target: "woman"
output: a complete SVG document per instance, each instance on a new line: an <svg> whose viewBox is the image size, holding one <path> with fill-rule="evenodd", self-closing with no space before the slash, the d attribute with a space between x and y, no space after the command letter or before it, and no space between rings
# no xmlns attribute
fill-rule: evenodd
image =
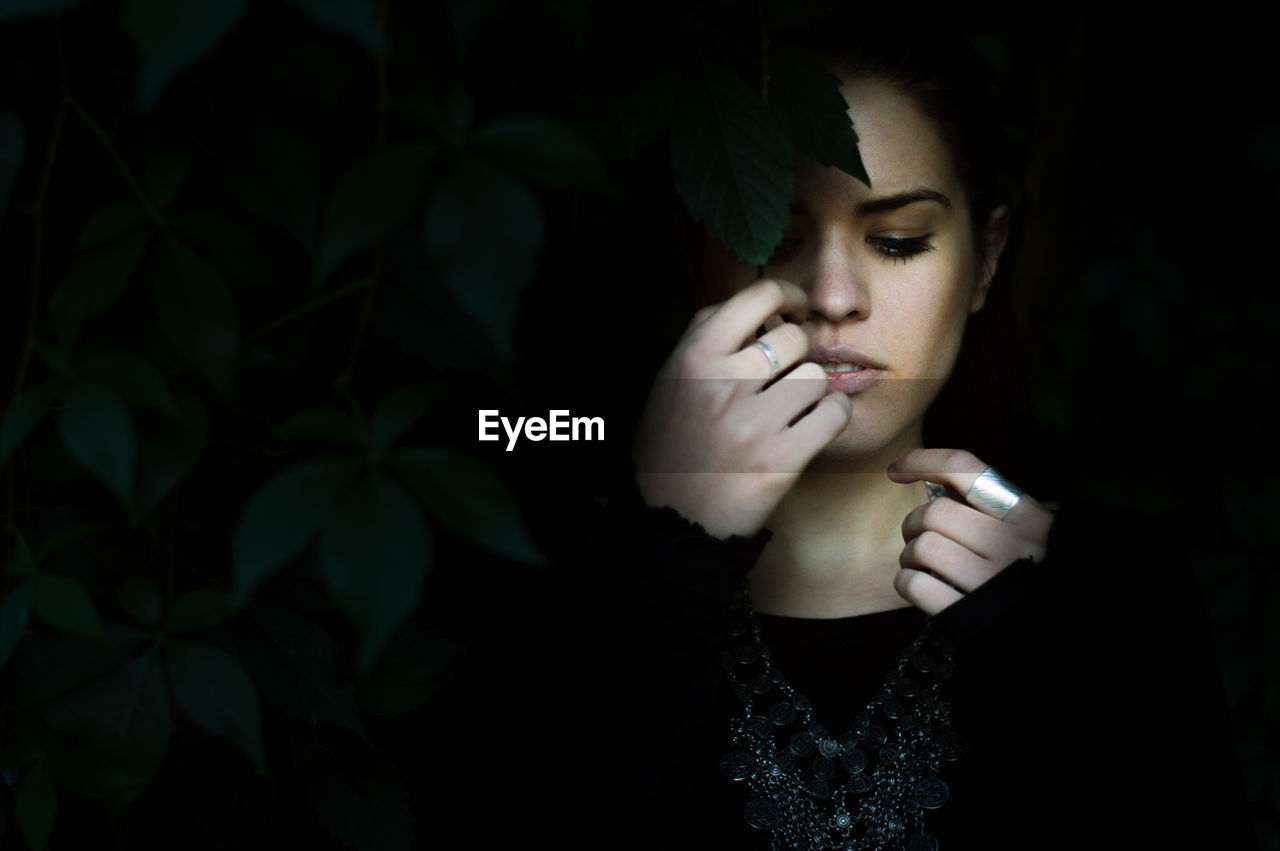
<svg viewBox="0 0 1280 851"><path fill-rule="evenodd" d="M582 558L561 572L547 689L526 702L530 749L514 762L510 799L494 809L494 837L546 836L573 847L826 848L1248 848L1253 840L1200 604L1175 544L1139 516L1082 505L1041 503L963 447L925 447L924 417L955 366L969 318L984 308L1008 233L1011 213L994 197L982 157L984 125L965 120L968 92L898 56L827 52L857 132L871 187L836 169L799 161L792 222L780 249L762 271L743 265L703 234L690 248L710 304L697 312L653 384L627 473L585 527ZM926 61L946 63L923 44Z"/></svg>

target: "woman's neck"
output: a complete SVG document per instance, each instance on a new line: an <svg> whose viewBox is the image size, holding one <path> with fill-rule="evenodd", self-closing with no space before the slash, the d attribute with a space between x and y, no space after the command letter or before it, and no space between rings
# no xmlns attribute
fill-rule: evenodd
<svg viewBox="0 0 1280 851"><path fill-rule="evenodd" d="M814 459L765 524L773 535L748 576L753 608L760 612L797 617L822 618L844 617L911 605L893 589L893 578L899 568L898 557L904 546L900 527L907 513L930 499L923 483L898 484L886 477L887 464L923 444L918 430L873 455L850 459Z"/></svg>

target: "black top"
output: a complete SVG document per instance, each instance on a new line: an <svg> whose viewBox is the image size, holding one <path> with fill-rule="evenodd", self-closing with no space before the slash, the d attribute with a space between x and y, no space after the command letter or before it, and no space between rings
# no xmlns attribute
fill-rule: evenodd
<svg viewBox="0 0 1280 851"><path fill-rule="evenodd" d="M968 753L940 768L951 797L924 822L945 849L1147 848L1257 849L1221 684L1196 583L1174 539L1134 512L1068 503L1057 510L1044 562L1016 561L934 617L932 625L954 643L954 674L941 685L956 729L969 739ZM720 774L720 758L729 749L728 718L740 708L721 666L733 593L772 535L767 528L749 537L714 538L672 509L646 506L630 472L618 478L606 508L584 498L585 523L574 552L561 556L543 597L523 601L527 622L513 625L499 658L478 662L477 677L499 692L477 700L468 765L484 764L486 781L464 778L462 799L478 809L460 817L472 831L486 830L488 847L531 847L534 841L581 848L770 848L770 833L748 827L742 813L747 789ZM837 737L871 697L925 622L925 612L911 606L846 618L810 619L758 614L777 668L812 701L816 717ZM494 775L505 778L506 792L492 790Z"/></svg>

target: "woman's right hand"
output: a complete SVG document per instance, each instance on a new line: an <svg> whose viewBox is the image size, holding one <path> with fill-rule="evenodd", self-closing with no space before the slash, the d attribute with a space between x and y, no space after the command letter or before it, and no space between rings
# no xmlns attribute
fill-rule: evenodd
<svg viewBox="0 0 1280 851"><path fill-rule="evenodd" d="M714 536L755 535L812 458L845 428L851 416L851 404L843 392L826 393L826 373L818 363L803 363L762 391L771 380L808 356L809 341L801 326L783 321L759 338L773 349L780 363L776 373L763 351L753 345L756 331L772 316L796 312L806 304L805 292L790 282L761 278L722 303L699 309L657 376L641 418L632 455L642 496L651 507L670 506Z"/></svg>

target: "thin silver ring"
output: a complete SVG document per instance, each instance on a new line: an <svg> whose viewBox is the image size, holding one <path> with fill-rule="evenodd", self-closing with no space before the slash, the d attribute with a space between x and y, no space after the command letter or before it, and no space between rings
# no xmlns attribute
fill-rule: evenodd
<svg viewBox="0 0 1280 851"><path fill-rule="evenodd" d="M987 467L976 479L965 494L965 500L979 510L997 519L1003 519L1018 502L1024 492L1009 481L992 467Z"/></svg>
<svg viewBox="0 0 1280 851"><path fill-rule="evenodd" d="M771 368L770 377L780 368L780 362L771 346L761 341L755 341L752 346L757 348L763 352L770 362Z"/></svg>

